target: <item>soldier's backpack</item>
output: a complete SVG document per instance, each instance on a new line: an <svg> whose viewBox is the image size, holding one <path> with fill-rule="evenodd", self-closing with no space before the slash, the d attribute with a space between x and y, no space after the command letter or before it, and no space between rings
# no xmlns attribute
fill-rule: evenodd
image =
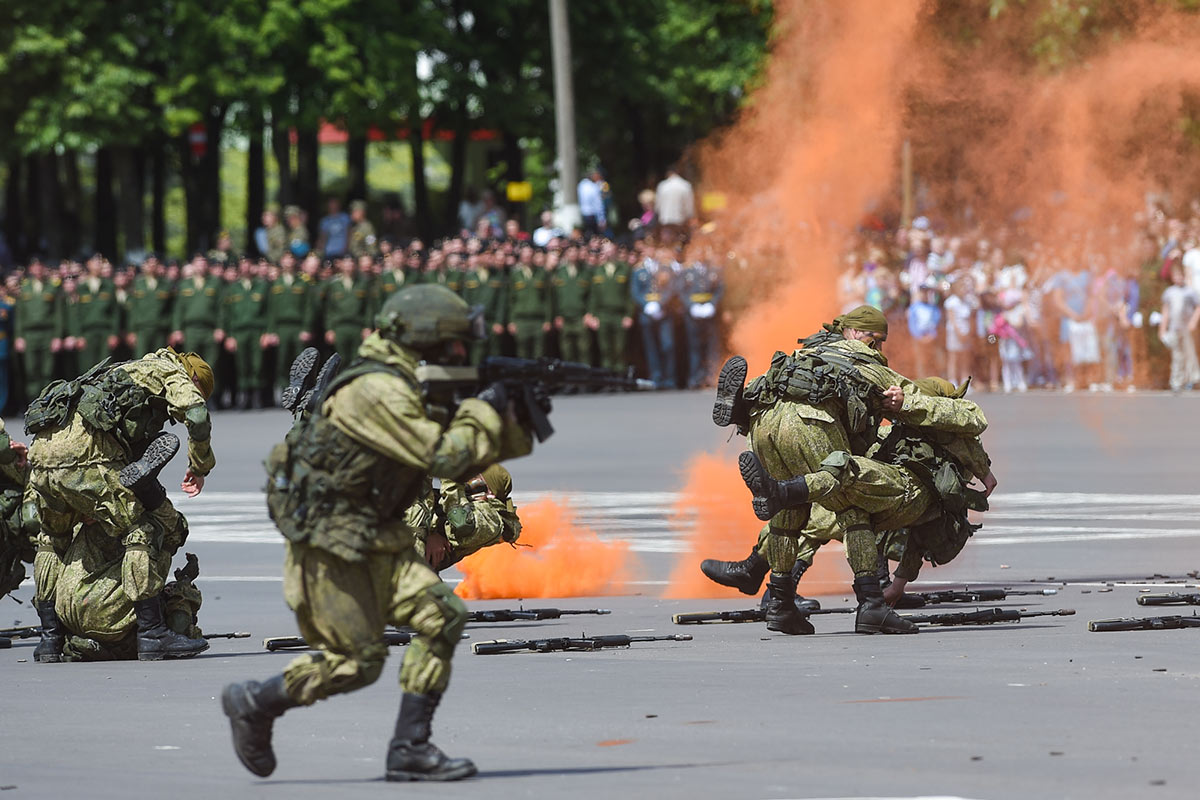
<svg viewBox="0 0 1200 800"><path fill-rule="evenodd" d="M34 435L46 430L66 425L83 393L84 387L98 383L109 367L112 358L105 358L82 375L72 380L57 380L50 383L28 407L25 413L25 431L27 435Z"/></svg>

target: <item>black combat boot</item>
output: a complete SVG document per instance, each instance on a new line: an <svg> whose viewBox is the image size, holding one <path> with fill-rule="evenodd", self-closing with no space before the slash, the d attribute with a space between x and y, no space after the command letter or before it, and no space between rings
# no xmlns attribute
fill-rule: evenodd
<svg viewBox="0 0 1200 800"><path fill-rule="evenodd" d="M738 589L742 594L751 595L757 593L770 569L768 562L757 551L757 546L747 558L740 561L724 561L709 559L702 561L700 568L709 579L721 585Z"/></svg>
<svg viewBox="0 0 1200 800"><path fill-rule="evenodd" d="M790 573L795 591L794 604L801 613L806 615L821 609L821 605L819 601L801 596L798 592L798 584L804 574L811 565L807 561L797 560ZM771 590L769 585L761 597L760 608L765 610L771 599Z"/></svg>
<svg viewBox="0 0 1200 800"><path fill-rule="evenodd" d="M161 595L134 602L137 627L137 639L138 661L155 661L171 658L182 658L191 657L208 649L208 642L202 639L191 639L169 629L164 622L162 599Z"/></svg>
<svg viewBox="0 0 1200 800"><path fill-rule="evenodd" d="M476 774L476 766L468 759L453 759L448 757L429 740L432 717L441 698L440 692L420 695L405 692L403 697L394 735L389 745L386 763L386 780L391 781L451 781L466 778Z"/></svg>
<svg viewBox="0 0 1200 800"><path fill-rule="evenodd" d="M305 411L311 413L315 411L330 384L339 371L341 364L341 356L334 352L323 364L311 389L301 397L296 406L296 411Z"/></svg>
<svg viewBox="0 0 1200 800"><path fill-rule="evenodd" d="M925 607L926 603L922 597L910 593L904 592L899 599L894 603L892 607L898 609L912 609ZM888 567L886 559L881 556L880 560L881 562L878 573L880 581L881 589L885 590L891 585L892 581L891 574Z"/></svg>
<svg viewBox="0 0 1200 800"><path fill-rule="evenodd" d="M749 406L742 396L748 368L745 358L735 355L727 360L719 373L712 415L714 423L724 428L732 424L736 425L739 433L746 435L749 423Z"/></svg>
<svg viewBox="0 0 1200 800"><path fill-rule="evenodd" d="M282 395L281 404L284 409L294 412L300 399L313 385L315 379L317 367L320 361L320 352L314 347L307 347L299 354L290 366L289 375L289 384L284 390Z"/></svg>
<svg viewBox="0 0 1200 800"><path fill-rule="evenodd" d="M139 459L124 467L119 473L118 478L121 485L132 489L136 495L140 489L150 487L157 482L157 478L161 471L177 453L180 448L180 440L176 435L164 432L151 441ZM151 489L147 489L152 497L158 494ZM143 501L143 505L149 505Z"/></svg>
<svg viewBox="0 0 1200 800"><path fill-rule="evenodd" d="M802 475L782 481L775 480L769 475L753 451L745 451L739 457L739 468L744 481L754 495L752 503L755 514L760 520L768 521L783 509L810 509L808 485Z"/></svg>
<svg viewBox="0 0 1200 800"><path fill-rule="evenodd" d="M918 633L919 629L915 624L902 618L891 608L885 604L877 575L868 575L861 577L856 577L853 585L859 604L857 611L855 629L859 633L871 634L878 633L897 634Z"/></svg>
<svg viewBox="0 0 1200 800"><path fill-rule="evenodd" d="M42 632L40 641L34 651L34 661L40 663L57 663L62 661L62 654L65 641L65 631L58 617L53 600L47 601L35 601L34 605L41 623Z"/></svg>
<svg viewBox="0 0 1200 800"><path fill-rule="evenodd" d="M273 721L289 709L298 706L287 693L283 676L279 675L261 684L255 681L229 684L224 689L221 696L223 712L230 720L235 752L241 762L249 771L261 777L268 777L276 768L276 760L271 744Z"/></svg>
<svg viewBox="0 0 1200 800"><path fill-rule="evenodd" d="M807 616L795 606L795 586L790 574L772 572L769 581L769 589L770 597L765 608L766 625L769 630L795 635L814 634L815 630Z"/></svg>

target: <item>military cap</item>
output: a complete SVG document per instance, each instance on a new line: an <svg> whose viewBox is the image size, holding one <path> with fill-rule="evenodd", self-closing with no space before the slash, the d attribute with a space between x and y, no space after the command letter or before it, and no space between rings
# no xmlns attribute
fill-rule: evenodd
<svg viewBox="0 0 1200 800"><path fill-rule="evenodd" d="M291 204L284 207L284 216L298 216L301 214L301 210L298 205Z"/></svg>
<svg viewBox="0 0 1200 800"><path fill-rule="evenodd" d="M359 199L351 202L350 205L350 211L361 211L365 212L367 209L367 201Z"/></svg>

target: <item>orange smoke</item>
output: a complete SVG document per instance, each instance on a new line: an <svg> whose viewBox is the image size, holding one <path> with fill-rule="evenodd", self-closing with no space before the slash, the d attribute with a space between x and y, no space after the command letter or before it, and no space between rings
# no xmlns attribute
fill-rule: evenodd
<svg viewBox="0 0 1200 800"><path fill-rule="evenodd" d="M623 593L634 572L628 542L604 541L593 530L577 525L574 512L568 504L546 499L521 506L519 510L522 527L519 541L522 546L512 547L501 544L479 550L456 565L465 577L455 590L458 595L467 599L489 599L610 595Z"/></svg>
<svg viewBox="0 0 1200 800"><path fill-rule="evenodd" d="M750 506L750 495L741 478L736 463L708 454L695 457L689 465L687 481L674 508L672 523L677 532L685 537L687 552L678 559L663 596L670 598L726 598L745 597L736 590L713 583L698 569L702 559L739 560L746 557L755 544L763 523L756 518ZM803 578L802 593L809 594L837 593L846 589L848 579L840 549L832 545L819 552L813 566Z"/></svg>

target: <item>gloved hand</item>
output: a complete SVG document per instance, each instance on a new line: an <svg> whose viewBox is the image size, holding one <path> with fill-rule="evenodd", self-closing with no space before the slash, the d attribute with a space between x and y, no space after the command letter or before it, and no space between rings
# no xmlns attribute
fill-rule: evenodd
<svg viewBox="0 0 1200 800"><path fill-rule="evenodd" d="M506 388L502 382L493 382L477 394L476 397L492 406L499 414L503 415L508 405L508 393Z"/></svg>
<svg viewBox="0 0 1200 800"><path fill-rule="evenodd" d="M198 577L199 573L198 559L196 555L191 553L185 553L186 563L184 567L174 570L174 576L177 582L193 582Z"/></svg>

